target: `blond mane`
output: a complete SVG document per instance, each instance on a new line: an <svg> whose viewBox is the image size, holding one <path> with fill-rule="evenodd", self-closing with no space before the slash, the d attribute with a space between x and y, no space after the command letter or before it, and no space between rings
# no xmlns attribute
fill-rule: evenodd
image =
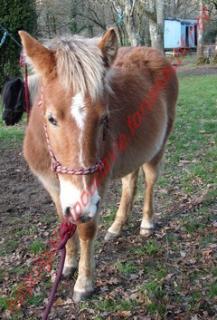
<svg viewBox="0 0 217 320"><path fill-rule="evenodd" d="M97 97L103 93L103 75L105 71L101 50L97 47L98 39L96 38L90 39L86 39L81 37L75 36L68 36L51 40L47 45L50 49L55 51L56 58L57 64L57 73L60 80L63 85L66 89L73 88L75 94L79 92L84 96L88 93L94 101Z"/></svg>

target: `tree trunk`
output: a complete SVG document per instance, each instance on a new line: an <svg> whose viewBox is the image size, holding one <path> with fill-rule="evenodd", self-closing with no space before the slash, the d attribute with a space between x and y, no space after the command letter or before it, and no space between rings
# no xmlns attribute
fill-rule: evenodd
<svg viewBox="0 0 217 320"><path fill-rule="evenodd" d="M151 41L152 47L158 49L163 52L164 50L164 0L159 0L153 1L155 0L149 0L149 4L150 12L152 13L152 17L149 20L149 26Z"/></svg>
<svg viewBox="0 0 217 320"><path fill-rule="evenodd" d="M205 62L204 53L204 43L203 39L204 31L204 21L203 17L204 11L204 5L203 0L200 0L199 7L200 5L200 9L199 11L200 13L198 18L197 29L198 38L197 41L197 63L200 64Z"/></svg>
<svg viewBox="0 0 217 320"><path fill-rule="evenodd" d="M157 25L158 43L158 49L164 52L164 0L156 0L156 7Z"/></svg>
<svg viewBox="0 0 217 320"><path fill-rule="evenodd" d="M210 19L210 18L207 5L205 5L205 1L204 0L200 0L199 5L200 13L198 18L197 31L198 35L197 51L197 64L209 63L210 61L208 57L205 57L204 52L204 36L205 30L207 23Z"/></svg>
<svg viewBox="0 0 217 320"><path fill-rule="evenodd" d="M139 45L139 37L137 32L136 31L135 23L134 18L134 6L135 4L133 0L125 0L124 17L124 22L126 29L129 41L131 46L135 46Z"/></svg>

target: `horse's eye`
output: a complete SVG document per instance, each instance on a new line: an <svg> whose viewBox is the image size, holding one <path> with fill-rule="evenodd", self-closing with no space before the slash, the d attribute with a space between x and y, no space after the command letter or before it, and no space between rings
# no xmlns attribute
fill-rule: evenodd
<svg viewBox="0 0 217 320"><path fill-rule="evenodd" d="M51 115L48 116L48 121L55 126L57 126L57 120Z"/></svg>

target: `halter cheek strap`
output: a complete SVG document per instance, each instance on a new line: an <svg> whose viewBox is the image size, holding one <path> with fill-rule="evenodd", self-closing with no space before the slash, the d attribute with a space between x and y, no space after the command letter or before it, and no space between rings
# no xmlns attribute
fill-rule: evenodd
<svg viewBox="0 0 217 320"><path fill-rule="evenodd" d="M44 123L44 129L47 145L51 160L51 170L56 173L72 175L87 175L92 174L96 172L101 171L104 169L104 163L100 160L94 165L90 167L86 168L80 168L76 169L68 167L63 166L57 159L52 149L49 137L46 123ZM43 91L41 91L41 96L39 101L37 106L41 107L43 103Z"/></svg>

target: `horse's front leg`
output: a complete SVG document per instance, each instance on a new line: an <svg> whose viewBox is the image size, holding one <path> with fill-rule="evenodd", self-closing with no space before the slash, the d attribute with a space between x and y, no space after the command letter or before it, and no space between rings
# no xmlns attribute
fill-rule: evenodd
<svg viewBox="0 0 217 320"><path fill-rule="evenodd" d="M91 221L86 223L80 224L78 226L78 234L80 242L80 256L78 272L78 277L74 287L74 293L73 298L75 302L79 302L83 298L87 297L94 291L95 277L95 270L94 247L94 241L95 239L97 226L95 221Z"/></svg>
<svg viewBox="0 0 217 320"><path fill-rule="evenodd" d="M59 185L59 181L56 176L56 175L48 173L43 173L43 175L36 172L32 169L32 170L42 183L43 185L50 195L56 207L57 213L59 217L60 222L62 221L64 216L62 210L59 192L60 194ZM69 239L66 245L66 257L63 270L63 276L67 277L74 273L74 272L77 268L77 261L78 243L78 239L77 232L76 232L71 239Z"/></svg>

